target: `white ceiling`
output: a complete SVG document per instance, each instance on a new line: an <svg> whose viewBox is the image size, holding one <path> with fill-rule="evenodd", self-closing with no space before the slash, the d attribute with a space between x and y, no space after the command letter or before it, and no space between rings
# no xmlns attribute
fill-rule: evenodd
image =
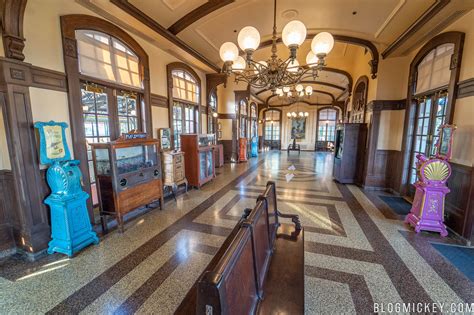
<svg viewBox="0 0 474 315"><path fill-rule="evenodd" d="M278 0L277 5L277 31L280 33L286 23L293 19L299 19L308 27L308 33L316 33L322 30L326 30L336 34L351 36L370 40L380 46L387 46L415 21L436 0L284 0ZM218 49L223 42L230 40L236 42L238 31L245 26L252 25L260 31L263 40L271 38L273 19L273 0L238 0L217 10L199 20L177 35L196 50L216 63L220 63ZM135 6L165 27L169 27L185 15L206 2L202 0L128 0Z"/></svg>

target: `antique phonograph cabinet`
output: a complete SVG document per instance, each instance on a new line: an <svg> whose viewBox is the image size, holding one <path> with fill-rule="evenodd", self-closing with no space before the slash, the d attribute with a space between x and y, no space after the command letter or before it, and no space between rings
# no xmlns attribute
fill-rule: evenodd
<svg viewBox="0 0 474 315"><path fill-rule="evenodd" d="M104 143L97 143L91 144L96 178L98 185L101 218L103 229L107 231L107 225L103 216L110 215L116 216L120 231L123 231L124 215L139 207L146 206L156 201L160 201L160 209L164 207L161 163L159 141L141 133L124 134L115 141Z"/></svg>

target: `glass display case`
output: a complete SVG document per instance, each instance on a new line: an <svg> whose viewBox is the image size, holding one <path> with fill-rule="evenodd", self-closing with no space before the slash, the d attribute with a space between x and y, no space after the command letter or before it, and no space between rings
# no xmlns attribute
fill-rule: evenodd
<svg viewBox="0 0 474 315"><path fill-rule="evenodd" d="M159 141L149 138L145 138L121 137L116 141L105 143L97 143L91 144L96 180L98 187L100 208L102 221L104 221L104 217L108 215L112 215L116 216L120 229L123 230L123 216L127 213L139 207L147 205L155 201L159 201L162 209L163 205L161 160L159 153ZM103 226L106 231L106 227L103 222Z"/></svg>
<svg viewBox="0 0 474 315"><path fill-rule="evenodd" d="M211 134L181 134L181 149L184 153L185 159L185 172L189 185L199 188L200 187L211 180L215 177L214 157L213 150L213 144L215 140L215 135Z"/></svg>

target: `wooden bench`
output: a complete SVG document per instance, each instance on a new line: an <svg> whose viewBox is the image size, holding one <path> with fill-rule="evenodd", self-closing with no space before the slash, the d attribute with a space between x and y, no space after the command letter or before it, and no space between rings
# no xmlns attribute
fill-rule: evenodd
<svg viewBox="0 0 474 315"><path fill-rule="evenodd" d="M243 216L189 292L177 310L175 314L272 314L276 313L289 314L304 314L304 253L303 232L297 215L286 215L278 212L275 186L274 182L268 182L265 193L258 197L255 209L245 209ZM294 224L279 223L281 217L291 218Z"/></svg>

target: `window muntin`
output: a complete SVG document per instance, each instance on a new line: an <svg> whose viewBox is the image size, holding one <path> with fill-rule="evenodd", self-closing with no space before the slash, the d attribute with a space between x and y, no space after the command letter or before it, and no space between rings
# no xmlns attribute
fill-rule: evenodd
<svg viewBox="0 0 474 315"><path fill-rule="evenodd" d="M318 132L317 139L318 141L333 142L335 141L335 132L337 116L337 111L333 109L324 109L319 111L318 118Z"/></svg>
<svg viewBox="0 0 474 315"><path fill-rule="evenodd" d="M450 69L451 57L454 51L454 44L448 43L449 44L444 44L437 47L428 53L425 57L419 64L417 70L417 77L415 94L417 94L439 88L449 84L451 71Z"/></svg>
<svg viewBox="0 0 474 315"><path fill-rule="evenodd" d="M75 35L76 35L78 55L79 71L81 74L107 81L139 88L143 88L139 71L139 57L134 53L124 44L117 39L107 34L90 30L76 30Z"/></svg>
<svg viewBox="0 0 474 315"><path fill-rule="evenodd" d="M199 86L195 78L193 78L190 74L183 70L172 70L173 87L172 92L173 98L191 102L196 104L199 103L199 97L200 91Z"/></svg>
<svg viewBox="0 0 474 315"><path fill-rule="evenodd" d="M120 133L126 133L132 130L138 130L138 99L136 94L122 91L117 96L118 117L120 128Z"/></svg>

